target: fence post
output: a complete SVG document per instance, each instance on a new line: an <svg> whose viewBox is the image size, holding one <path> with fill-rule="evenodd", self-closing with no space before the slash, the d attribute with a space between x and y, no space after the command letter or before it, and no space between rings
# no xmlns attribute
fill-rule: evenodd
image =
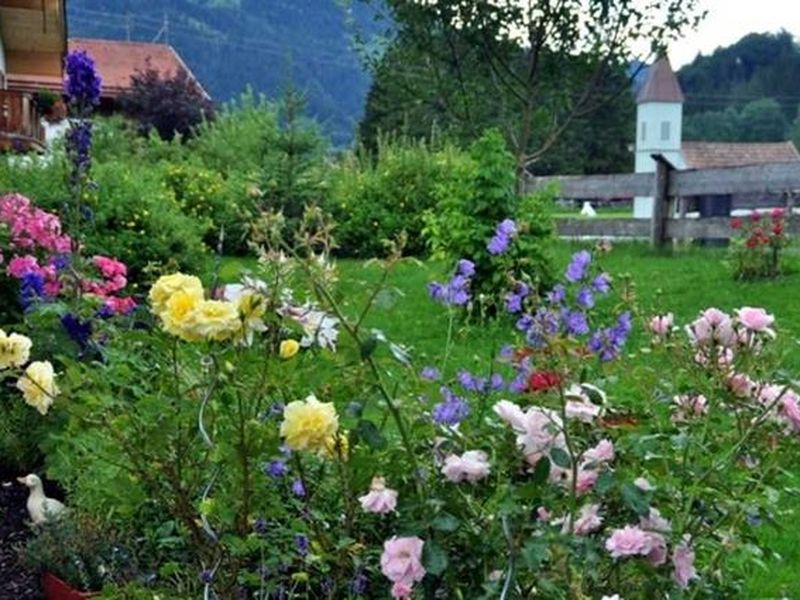
<svg viewBox="0 0 800 600"><path fill-rule="evenodd" d="M667 220L670 216L670 206L668 194L670 173L675 169L671 164L662 154L655 154L651 156L656 161L656 168L654 177L653 202L653 207L651 221L651 245L656 248L660 248L664 246L666 239L666 230Z"/></svg>

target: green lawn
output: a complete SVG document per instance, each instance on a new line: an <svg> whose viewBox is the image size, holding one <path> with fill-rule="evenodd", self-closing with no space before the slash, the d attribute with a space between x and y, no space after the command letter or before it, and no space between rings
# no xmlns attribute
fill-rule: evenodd
<svg viewBox="0 0 800 600"><path fill-rule="evenodd" d="M800 375L800 301L800 257L796 254L790 255L788 274L774 281L752 282L735 282L724 265L725 251L720 249L686 248L658 253L641 244L616 244L610 254L600 257L603 267L620 281L628 274L633 282L641 318L655 311L672 311L679 322L684 322L705 307L715 306L727 311L746 305L764 307L776 316L780 338L787 349L786 367ZM382 329L389 339L412 346L415 362L422 365L441 355L445 344L447 327L446 311L428 300L425 283L446 277L447 266L438 263L409 261L396 269L389 281L390 289L380 294L366 324ZM797 502L798 497L791 488L800 484L787 474L784 484L788 489L785 514L780 518L784 528L779 530L763 527L760 535L769 548L783 558L767 558L767 569L754 571L749 578L747 598L800 597L800 543L800 522L789 511ZM509 323L484 326L459 325L455 333L455 342L447 371L469 366L474 360L483 362L513 337ZM346 310L355 315L380 276L380 269L373 263L344 260L339 263L341 281L337 292ZM234 279L242 266L252 266L252 262L228 258L220 269L223 282ZM560 243L556 250L557 264L563 266L579 245ZM629 358L634 364L642 360L642 355Z"/></svg>

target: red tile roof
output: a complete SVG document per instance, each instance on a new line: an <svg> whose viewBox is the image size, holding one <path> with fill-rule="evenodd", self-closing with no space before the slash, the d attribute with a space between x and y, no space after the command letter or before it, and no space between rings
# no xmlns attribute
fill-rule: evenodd
<svg viewBox="0 0 800 600"><path fill-rule="evenodd" d="M654 102L677 102L681 103L685 100L676 76L670 64L668 59L665 57L658 60L649 68L647 80L640 90L636 99L637 103Z"/></svg>
<svg viewBox="0 0 800 600"><path fill-rule="evenodd" d="M800 161L800 154L792 141L772 143L733 143L690 141L684 141L682 145L682 153L687 168L692 169L741 166L777 162L791 162Z"/></svg>
<svg viewBox="0 0 800 600"><path fill-rule="evenodd" d="M84 50L94 59L101 77L104 97L116 98L130 87L131 76L148 68L154 68L163 76L172 76L182 68L196 81L191 71L171 45L163 44L80 38L69 38L68 43L69 51ZM208 97L207 93L198 82L203 93Z"/></svg>

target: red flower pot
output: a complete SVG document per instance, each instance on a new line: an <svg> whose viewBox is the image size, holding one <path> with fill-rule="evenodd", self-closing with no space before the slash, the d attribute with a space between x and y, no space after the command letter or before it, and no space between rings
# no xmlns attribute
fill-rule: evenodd
<svg viewBox="0 0 800 600"><path fill-rule="evenodd" d="M93 592L83 592L76 589L56 576L49 572L45 572L43 576L43 592L45 600L84 600L90 598L97 597L99 593Z"/></svg>

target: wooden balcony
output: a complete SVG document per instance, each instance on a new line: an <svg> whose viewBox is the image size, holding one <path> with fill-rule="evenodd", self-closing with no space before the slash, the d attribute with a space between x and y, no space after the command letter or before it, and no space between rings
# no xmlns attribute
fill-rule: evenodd
<svg viewBox="0 0 800 600"><path fill-rule="evenodd" d="M44 149L45 143L45 131L41 122L41 118L35 105L31 94L19 92L0 90L0 151L17 151L21 152L33 150L40 151Z"/></svg>

